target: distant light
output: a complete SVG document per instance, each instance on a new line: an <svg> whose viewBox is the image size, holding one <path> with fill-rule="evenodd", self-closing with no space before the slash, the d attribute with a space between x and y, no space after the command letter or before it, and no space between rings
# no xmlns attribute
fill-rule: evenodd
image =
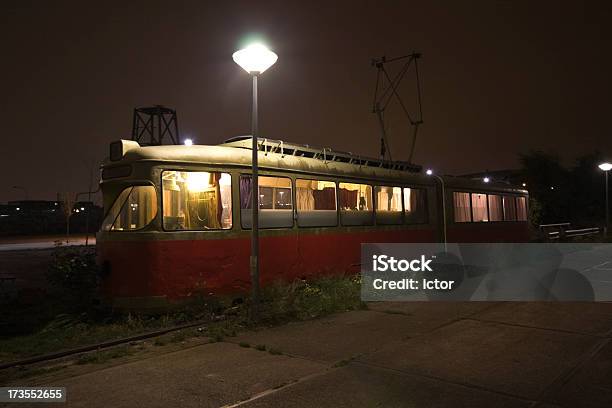
<svg viewBox="0 0 612 408"><path fill-rule="evenodd" d="M235 52L232 56L233 60L241 67L249 73L261 74L270 67L277 61L278 57L275 53L271 51L265 46L259 43L255 43L245 48Z"/></svg>
<svg viewBox="0 0 612 408"><path fill-rule="evenodd" d="M184 145L187 146L192 146L193 144L193 140L189 138L188 138L184 140Z"/></svg>
<svg viewBox="0 0 612 408"><path fill-rule="evenodd" d="M56 206L59 204L56 202L53 204Z"/></svg>
<svg viewBox="0 0 612 408"><path fill-rule="evenodd" d="M79 209L76 209L75 212L78 213L80 212Z"/></svg>
<svg viewBox="0 0 612 408"><path fill-rule="evenodd" d="M20 211L20 207L16 207L16 211Z"/></svg>
<svg viewBox="0 0 612 408"><path fill-rule="evenodd" d="M551 185L550 190L554 190L554 186L552 186Z"/></svg>
<svg viewBox="0 0 612 408"><path fill-rule="evenodd" d="M83 207L79 208L82 210L80 211L85 211L85 208Z"/></svg>
<svg viewBox="0 0 612 408"><path fill-rule="evenodd" d="M603 163L598 166L601 170L606 171L612 170L612 164L607 162Z"/></svg>
<svg viewBox="0 0 612 408"><path fill-rule="evenodd" d="M484 177L483 180L484 183L488 183L490 182L490 178L488 177Z"/></svg>
<svg viewBox="0 0 612 408"><path fill-rule="evenodd" d="M526 187L527 185L524 181L522 184L523 187Z"/></svg>
<svg viewBox="0 0 612 408"><path fill-rule="evenodd" d="M431 175L433 174L433 170L431 169L427 169L426 172L427 175Z"/></svg>

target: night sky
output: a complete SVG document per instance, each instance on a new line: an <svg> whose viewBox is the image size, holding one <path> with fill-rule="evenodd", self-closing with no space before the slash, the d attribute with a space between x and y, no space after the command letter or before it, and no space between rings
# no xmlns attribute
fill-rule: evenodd
<svg viewBox="0 0 612 408"><path fill-rule="evenodd" d="M422 82L424 121L413 160L447 175L518 167L517 154L534 148L555 151L569 163L576 155L597 149L612 155L612 136L609 124L612 94L612 13L605 3L524 1L372 2L203 2L105 2L19 1L3 4L0 19L1 64L0 69L1 124L0 201L23 199L24 193L11 186L27 187L30 199L54 199L58 191L87 191L89 174L107 154L109 141L130 137L133 107L161 104L177 109L181 135L201 144L213 144L250 131L250 77L232 61L231 54L249 38L263 39L280 59L260 80L260 136L376 156L379 151L379 130L375 115L371 113L376 71L370 64L371 57L403 55L415 50L424 53L419 65ZM389 140L394 159L407 159L410 130L396 106L389 113ZM413 82L407 80L400 91L407 100L414 100Z"/></svg>

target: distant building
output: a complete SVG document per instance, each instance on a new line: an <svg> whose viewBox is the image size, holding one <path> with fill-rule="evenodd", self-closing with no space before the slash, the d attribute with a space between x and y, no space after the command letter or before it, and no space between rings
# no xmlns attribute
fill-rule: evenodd
<svg viewBox="0 0 612 408"><path fill-rule="evenodd" d="M30 200L23 200L19 201L13 201L0 205L0 234L5 236L12 235L55 234L64 233L66 229L66 217L62 207L62 203L58 201ZM90 233L98 230L103 214L103 209L91 202L79 201L74 204L70 220L72 232L84 232L88 229Z"/></svg>

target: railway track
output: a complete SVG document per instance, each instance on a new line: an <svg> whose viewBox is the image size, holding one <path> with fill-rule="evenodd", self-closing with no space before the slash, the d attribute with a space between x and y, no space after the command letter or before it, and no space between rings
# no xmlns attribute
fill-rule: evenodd
<svg viewBox="0 0 612 408"><path fill-rule="evenodd" d="M210 321L199 321L196 322L180 325L169 328L152 331L132 336L74 348L32 357L0 364L0 370L6 369L19 366L25 366L41 362L49 361L64 357L83 353L91 351L104 349L131 342L160 336L169 333L185 329L204 325Z"/></svg>

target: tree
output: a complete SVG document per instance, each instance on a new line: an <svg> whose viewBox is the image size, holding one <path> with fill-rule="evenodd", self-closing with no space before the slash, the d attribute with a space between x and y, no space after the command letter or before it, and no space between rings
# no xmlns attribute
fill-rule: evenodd
<svg viewBox="0 0 612 408"><path fill-rule="evenodd" d="M570 197L570 181L569 172L561 164L558 156L541 151L532 151L528 153L520 155L520 160L528 187L531 198L537 201L540 205L539 218L541 223L554 223L565 222L570 219L570 212L568 204Z"/></svg>
<svg viewBox="0 0 612 408"><path fill-rule="evenodd" d="M599 151L579 157L576 161L574 166L570 172L571 198L569 201L569 209L574 223L586 226L592 226L600 223L604 217L604 178L601 170L597 167L603 160L603 156Z"/></svg>

